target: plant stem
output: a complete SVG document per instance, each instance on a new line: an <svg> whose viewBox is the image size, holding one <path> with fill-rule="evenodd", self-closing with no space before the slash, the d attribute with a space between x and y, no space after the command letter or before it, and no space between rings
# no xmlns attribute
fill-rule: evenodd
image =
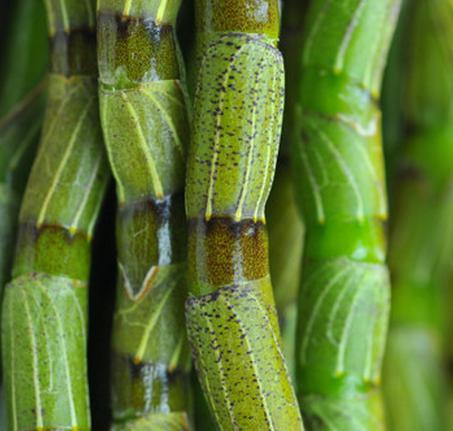
<svg viewBox="0 0 453 431"><path fill-rule="evenodd" d="M389 307L389 282L385 259L385 245L383 225L387 212L378 102L382 73L399 9L399 0L350 0L339 2L313 0L310 4L306 21L298 108L297 112L298 140L294 146L294 155L297 193L306 225L306 245L299 308L296 373L301 406L311 430L337 429L342 430L381 430L384 426L381 398L379 389L380 371L386 335Z"/></svg>
<svg viewBox="0 0 453 431"><path fill-rule="evenodd" d="M392 317L384 373L384 385L389 429L397 431L438 431L447 429L447 375L443 365L445 350L445 338L450 305L448 291L452 271L453 241L453 51L451 44L453 33L453 4L447 0L422 0L409 3L404 36L405 55L402 72L404 81L402 106L405 130L404 143L395 184L395 201L390 234L389 264L393 282Z"/></svg>
<svg viewBox="0 0 453 431"><path fill-rule="evenodd" d="M185 429L189 427L190 405L190 356L186 337L184 317L184 303L187 294L185 283L185 223L183 190L185 171L185 154L189 130L185 93L180 80L183 75L182 62L175 34L175 23L181 0L116 1L100 0L99 5L98 37L99 43L98 59L101 79L100 96L102 124L111 168L115 177L119 207L117 215L117 240L119 275L112 341L113 347L112 377L114 429Z"/></svg>
<svg viewBox="0 0 453 431"><path fill-rule="evenodd" d="M98 115L93 10L89 1L82 8L78 0L69 1L46 1L51 45L51 65L49 78L48 101L40 146L24 196L19 219L19 230L12 281L6 288L3 309L2 341L3 345L3 367L5 378L8 430L50 430L65 429L90 430L90 420L86 371L86 318L87 282L90 266L90 243L96 218L108 176Z"/></svg>
<svg viewBox="0 0 453 431"><path fill-rule="evenodd" d="M190 297L186 304L188 331L200 381L218 425L223 430L246 429L304 429L282 352L277 318L269 275L267 237L264 208L272 184L281 130L284 90L284 75L282 58L276 47L279 29L278 1L274 0L257 2L248 0L201 0L196 2L196 17L202 56L196 94L191 152L189 156L186 192L186 205L189 222L189 265Z"/></svg>

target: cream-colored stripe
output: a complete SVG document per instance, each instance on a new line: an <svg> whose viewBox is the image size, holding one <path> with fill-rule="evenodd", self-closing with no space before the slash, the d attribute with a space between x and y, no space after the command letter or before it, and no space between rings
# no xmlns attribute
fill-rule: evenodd
<svg viewBox="0 0 453 431"><path fill-rule="evenodd" d="M138 116L132 104L125 93L121 91L120 96L123 100L135 124L139 137L139 143L150 171L151 179L155 194L157 198L162 198L164 194L163 186L160 180L157 169L156 164L152 156L145 136Z"/></svg>
<svg viewBox="0 0 453 431"><path fill-rule="evenodd" d="M346 51L350 43L354 31L357 27L360 17L362 13L367 0L360 0L358 5L353 15L340 45L336 58L334 67L336 72L340 72L343 68Z"/></svg>
<svg viewBox="0 0 453 431"><path fill-rule="evenodd" d="M179 136L171 117L170 117L165 109L152 94L151 92L147 92L140 90L157 108L161 113L173 136L177 147L181 155L185 154L182 142Z"/></svg>
<svg viewBox="0 0 453 431"><path fill-rule="evenodd" d="M78 224L83 213L85 209L92 191L93 185L98 175L101 164L101 160L103 159L102 155L99 155L95 165L92 170L92 174L87 185L84 188L84 193L82 201L79 204L77 211L73 220L68 230L73 236L77 232L78 228ZM88 232L89 234L92 232Z"/></svg>
<svg viewBox="0 0 453 431"><path fill-rule="evenodd" d="M213 206L215 179L217 169L218 153L219 153L218 146L219 146L221 129L220 127L221 123L221 117L220 113L217 113L215 118L216 124L216 129L214 141L214 147L212 152L213 156L212 157L207 199L205 218L208 222L211 219L213 211ZM247 42L234 53L230 62L230 67L227 68L223 81L223 87L227 89L227 84L231 74L232 70L231 66L245 47L247 46ZM223 112L227 91L220 92L219 101L219 112ZM206 61L206 55L203 60Z"/></svg>
<svg viewBox="0 0 453 431"><path fill-rule="evenodd" d="M143 360L146 350L151 332L155 326L158 320L163 309L169 298L175 289L176 284L173 284L167 291L154 311L151 316L145 328L144 333L139 344L137 351L134 358L137 362L141 362Z"/></svg>
<svg viewBox="0 0 453 431"><path fill-rule="evenodd" d="M156 16L156 23L158 24L162 23L168 4L168 0L161 0L161 1L158 8Z"/></svg>
<svg viewBox="0 0 453 431"><path fill-rule="evenodd" d="M47 290L45 285L41 281L37 280L37 285L48 299L49 304L52 308L55 316L55 320L57 324L57 331L59 334L58 341L61 343L62 347L61 353L64 365L66 377L67 386L68 394L67 392L69 408L71 417L71 424L74 430L77 428L77 418L75 410L75 405L73 397L73 391L70 371L69 368L69 360L68 362L66 339L65 333L59 312L54 302L52 297Z"/></svg>
<svg viewBox="0 0 453 431"><path fill-rule="evenodd" d="M77 139L79 133L81 129L84 122L86 116L93 102L94 98L91 98L88 102L84 110L81 114L78 121L76 126L72 133L66 149L63 156L62 160L59 165L55 176L52 182L44 200L41 210L38 216L37 223L38 227L42 225L45 219L46 212L49 204L59 182L62 174L67 163L70 157Z"/></svg>

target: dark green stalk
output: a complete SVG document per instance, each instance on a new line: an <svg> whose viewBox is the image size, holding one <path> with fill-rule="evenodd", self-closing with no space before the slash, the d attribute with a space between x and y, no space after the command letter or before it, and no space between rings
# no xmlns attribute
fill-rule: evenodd
<svg viewBox="0 0 453 431"><path fill-rule="evenodd" d="M379 384L389 310L390 288L385 259L384 223L387 213L378 101L383 69L399 9L399 0L353 0L337 1L313 0L310 4L306 21L297 119L298 137L294 150L297 193L306 225L306 240L299 308L299 323L297 341L296 373L301 406L311 430L383 430L384 422Z"/></svg>
<svg viewBox="0 0 453 431"><path fill-rule="evenodd" d="M447 374L444 368L446 324L450 313L449 286L452 270L453 240L453 4L450 0L420 0L408 3L408 17L403 36L405 51L402 73L404 80L402 105L405 129L404 144L395 185L393 218L391 225L389 261L393 284L392 317L384 373L384 385L389 429L393 431L442 431L447 429Z"/></svg>
<svg viewBox="0 0 453 431"><path fill-rule="evenodd" d="M190 404L190 356L185 332L184 303L186 297L185 274L185 226L183 190L185 171L185 154L189 132L188 116L182 84L183 68L175 33L175 24L181 0L101 0L99 4L98 37L99 45L98 58L101 84L100 93L102 124L111 168L115 177L119 207L117 215L117 242L119 274L113 332L112 377L114 430L170 429L180 430L189 428Z"/></svg>
<svg viewBox="0 0 453 431"><path fill-rule="evenodd" d="M190 297L186 304L188 331L199 378L219 428L223 430L303 429L298 407L283 355L268 266L268 243L264 209L272 183L280 138L284 90L283 60L276 47L279 30L278 2L274 0L257 1L251 0L198 0L196 4L197 32L201 57L196 96L191 150L189 155L186 191L186 208L189 221L189 267Z"/></svg>
<svg viewBox="0 0 453 431"><path fill-rule="evenodd" d="M94 226L108 176L98 116L94 26L94 9L89 1L81 3L77 0L47 0L47 6L51 54L47 107L39 150L26 188L19 219L19 230L13 273L13 280L6 288L3 306L2 338L8 430L16 431L68 429L84 431L91 429L86 371L86 342L87 282L90 266L90 244Z"/></svg>

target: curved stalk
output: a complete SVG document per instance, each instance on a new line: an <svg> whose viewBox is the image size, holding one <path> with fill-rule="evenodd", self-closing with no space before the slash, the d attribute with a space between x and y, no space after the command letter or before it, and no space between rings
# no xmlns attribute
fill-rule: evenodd
<svg viewBox="0 0 453 431"><path fill-rule="evenodd" d="M382 73L399 9L399 0L349 0L340 2L315 0L310 3L306 22L297 118L298 136L294 151L297 193L306 225L306 245L299 305L296 370L299 395L303 413L312 430L336 429L347 430L382 430L384 426L381 397L379 387L381 365L387 329L390 287L385 260L385 245L383 225L387 214L378 102Z"/></svg>
<svg viewBox="0 0 453 431"><path fill-rule="evenodd" d="M101 0L99 4L98 35L99 46L98 59L100 71L100 97L102 124L111 168L115 177L119 208L117 216L117 242L119 275L112 341L113 345L112 379L114 429L185 429L189 427L190 399L189 375L190 357L185 331L184 304L186 297L185 274L185 223L183 189L185 170L185 153L189 130L185 96L181 81L183 69L175 34L175 23L181 0L114 1Z"/></svg>
<svg viewBox="0 0 453 431"><path fill-rule="evenodd" d="M453 4L450 0L421 0L408 3L407 24L404 28L405 61L401 67L404 78L402 109L406 134L398 173L395 183L395 202L390 234L389 262L393 285L392 316L384 372L384 386L389 429L396 431L439 431L448 429L447 418L447 376L443 361L446 348L445 342L450 303L448 290L452 271L453 239Z"/></svg>
<svg viewBox="0 0 453 431"><path fill-rule="evenodd" d="M192 144L189 157L186 191L186 210L189 220L189 251L188 255L190 294L186 307L188 331L199 378L219 428L223 430L244 429L304 429L282 352L277 318L269 275L267 237L264 208L272 184L281 130L284 90L284 75L282 58L276 47L279 29L278 1L274 0L256 2L248 0L198 0L196 4L197 31L204 45L196 93Z"/></svg>
<svg viewBox="0 0 453 431"><path fill-rule="evenodd" d="M12 281L6 288L3 309L2 337L8 429L15 431L72 429L90 430L90 420L86 368L86 320L87 282L90 266L90 243L96 218L108 176L98 115L94 28L94 11L90 2L69 1L51 0L46 2L51 46L51 62L46 112L40 146L26 189L19 218L19 230Z"/></svg>

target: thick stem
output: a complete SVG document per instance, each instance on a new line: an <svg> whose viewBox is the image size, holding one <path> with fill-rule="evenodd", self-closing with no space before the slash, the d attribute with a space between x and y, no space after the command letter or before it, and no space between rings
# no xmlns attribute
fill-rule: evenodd
<svg viewBox="0 0 453 431"><path fill-rule="evenodd" d="M310 5L306 22L297 118L299 140L294 146L296 185L307 231L302 284L300 294L296 374L301 405L312 430L331 428L346 430L382 430L384 425L379 385L381 364L384 348L389 308L389 282L385 260L385 245L383 225L387 214L378 102L381 76L399 8L399 0L352 0L337 2L313 0Z"/></svg>
<svg viewBox="0 0 453 431"><path fill-rule="evenodd" d="M93 21L94 11L89 1L81 9L77 0L63 2L55 0L47 2L52 50L48 101L40 146L26 190L19 219L19 232L13 273L14 279L6 288L3 310L2 342L9 430L50 430L67 429L90 430L90 421L86 367L86 321L87 279L90 267L90 241L108 176L98 115L94 33Z"/></svg>
<svg viewBox="0 0 453 431"><path fill-rule="evenodd" d="M273 0L256 2L247 0L201 0L196 3L196 14L202 58L196 93L192 144L189 158L186 192L187 212L189 219L189 275L191 295L186 305L189 336L201 384L220 428L225 430L242 429L303 429L302 422L283 356L268 266L268 248L264 209L273 179L282 121L284 88L284 73L281 55L275 47L279 28L278 2Z"/></svg>
<svg viewBox="0 0 453 431"><path fill-rule="evenodd" d="M183 188L185 172L185 155L189 130L185 93L181 83L182 63L175 34L175 21L180 5L180 0L117 1L103 0L99 2L98 38L99 42L98 58L101 84L100 93L102 124L111 168L115 177L119 207L117 218L117 240L119 275L113 333L113 361L112 365L113 415L115 429L162 429L167 426L171 429L185 429L189 427L190 404L190 390L189 386L190 356L186 338L184 316L184 302L186 298L185 273L185 225Z"/></svg>

